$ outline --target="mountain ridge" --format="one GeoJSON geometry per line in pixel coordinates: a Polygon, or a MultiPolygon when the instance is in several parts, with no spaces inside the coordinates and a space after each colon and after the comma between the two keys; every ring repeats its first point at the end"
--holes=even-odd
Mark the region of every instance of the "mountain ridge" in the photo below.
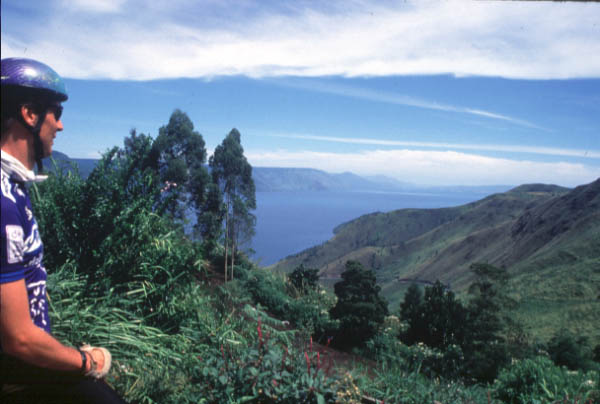
{"type": "MultiPolygon", "coordinates": [[[[444,186],[432,186],[420,185],[399,181],[393,178],[381,175],[371,176],[362,176],[350,172],[336,173],[330,173],[319,169],[307,168],[265,167],[253,166],[253,177],[257,192],[306,192],[341,191],[388,192],[458,193],[463,192],[487,194],[504,191],[510,188],[510,185],[467,186],[454,185],[444,186]]],[[[52,157],[62,169],[71,169],[71,163],[75,163],[82,177],[86,178],[99,160],[95,159],[87,159],[71,158],[67,155],[59,151],[53,151],[52,157]]],[[[53,166],[50,158],[44,158],[44,165],[47,170],[52,170],[53,166]]]]}

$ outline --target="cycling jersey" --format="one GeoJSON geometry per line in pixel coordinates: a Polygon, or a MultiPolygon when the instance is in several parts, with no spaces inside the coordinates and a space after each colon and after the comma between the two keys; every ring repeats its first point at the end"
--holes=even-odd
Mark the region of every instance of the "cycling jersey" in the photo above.
{"type": "Polygon", "coordinates": [[[34,174],[23,166],[19,161],[2,151],[1,190],[1,242],[0,285],[24,279],[27,290],[30,316],[35,325],[50,333],[50,323],[46,293],[46,284],[47,274],[42,262],[43,254],[43,246],[32,208],[25,182],[31,179],[31,175],[23,175],[23,172],[34,174]]]}

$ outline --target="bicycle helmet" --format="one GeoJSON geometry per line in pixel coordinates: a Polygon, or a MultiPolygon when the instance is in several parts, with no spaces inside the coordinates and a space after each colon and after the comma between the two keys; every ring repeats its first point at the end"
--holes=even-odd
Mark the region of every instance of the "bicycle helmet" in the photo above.
{"type": "Polygon", "coordinates": [[[63,79],[49,66],[36,60],[24,58],[7,58],[1,60],[2,121],[9,117],[18,119],[30,132],[34,137],[35,155],[39,173],[43,171],[42,159],[43,155],[43,148],[40,138],[39,133],[46,116],[48,109],[53,103],[66,101],[68,97],[63,79]],[[28,103],[36,106],[39,113],[39,118],[35,126],[31,126],[24,121],[19,111],[19,107],[28,103]]]}

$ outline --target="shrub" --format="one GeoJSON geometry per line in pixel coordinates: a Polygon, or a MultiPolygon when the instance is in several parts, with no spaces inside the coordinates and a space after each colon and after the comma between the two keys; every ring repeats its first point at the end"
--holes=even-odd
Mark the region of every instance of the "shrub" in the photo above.
{"type": "Polygon", "coordinates": [[[307,293],[311,290],[315,290],[317,288],[319,279],[318,269],[309,268],[305,268],[304,265],[300,265],[289,275],[289,279],[293,286],[299,291],[303,294],[307,293]]]}
{"type": "Polygon", "coordinates": [[[194,369],[194,383],[201,387],[202,397],[212,403],[230,402],[236,398],[245,403],[318,403],[333,402],[335,391],[335,379],[328,375],[331,368],[331,361],[324,356],[322,351],[313,350],[312,339],[307,346],[291,347],[272,337],[273,330],[268,331],[259,316],[256,326],[257,338],[255,346],[244,349],[236,349],[232,346],[222,345],[218,348],[213,347],[202,364],[194,369]]]}
{"type": "Polygon", "coordinates": [[[495,396],[504,403],[514,404],[538,402],[552,402],[573,399],[577,402],[583,402],[600,399],[600,392],[598,388],[599,377],[598,372],[570,372],[555,365],[549,358],[539,356],[532,359],[516,361],[509,366],[501,370],[497,379],[494,384],[495,396]]]}
{"type": "Polygon", "coordinates": [[[588,362],[590,355],[587,339],[584,337],[576,338],[571,332],[566,329],[561,329],[552,337],[547,346],[547,350],[554,363],[560,366],[565,366],[571,370],[584,369],[589,368],[588,362]]]}

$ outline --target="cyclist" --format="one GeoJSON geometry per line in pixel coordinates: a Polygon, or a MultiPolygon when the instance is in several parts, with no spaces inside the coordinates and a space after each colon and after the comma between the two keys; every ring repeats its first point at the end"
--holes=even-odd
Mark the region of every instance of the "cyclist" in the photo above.
{"type": "Polygon", "coordinates": [[[110,403],[123,401],[101,380],[110,370],[111,358],[109,351],[104,348],[85,346],[78,349],[64,345],[52,336],[46,290],[46,271],[43,265],[43,246],[28,194],[26,183],[44,181],[42,158],[51,155],[54,137],[64,128],[61,120],[62,104],[68,97],[63,80],[51,67],[32,59],[9,58],[1,60],[1,229],[0,296],[0,397],[2,402],[110,403]],[[33,171],[37,162],[38,174],[33,171]]]}

